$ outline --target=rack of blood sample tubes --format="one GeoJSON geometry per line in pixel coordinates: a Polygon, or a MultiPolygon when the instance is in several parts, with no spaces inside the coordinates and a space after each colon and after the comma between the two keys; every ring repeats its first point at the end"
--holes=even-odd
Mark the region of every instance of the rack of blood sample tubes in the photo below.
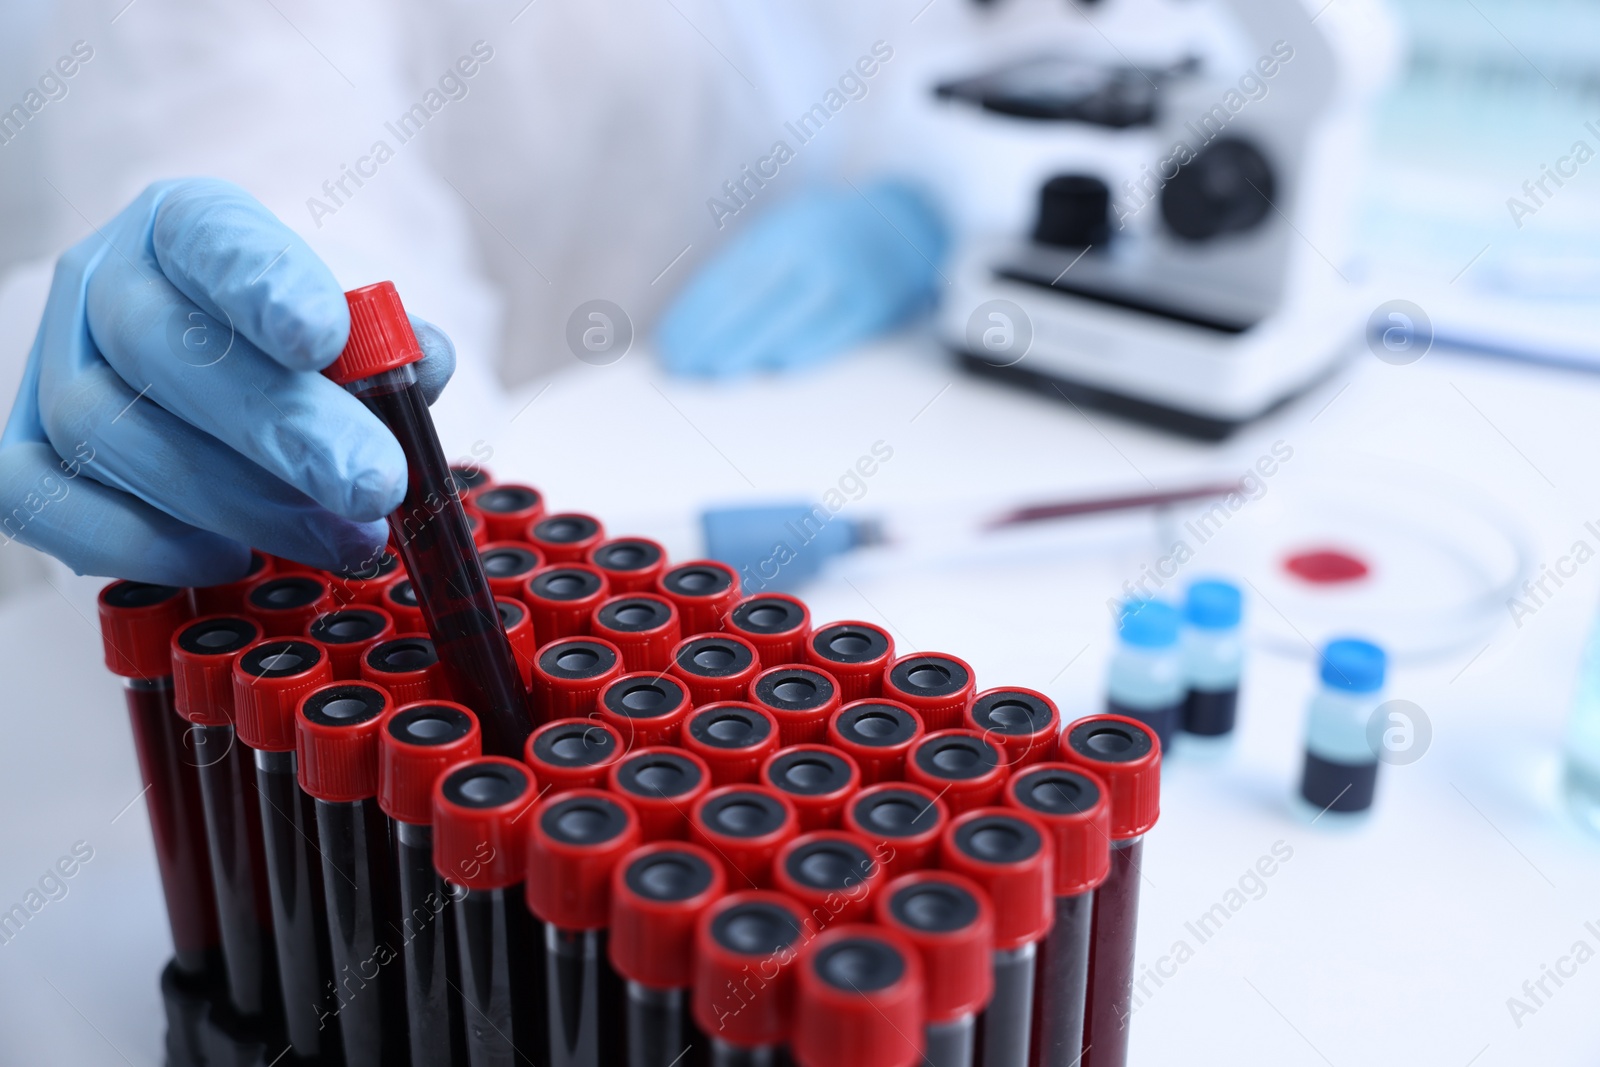
{"type": "Polygon", "coordinates": [[[445,462],[408,366],[419,355],[392,285],[351,292],[352,344],[329,372],[397,431],[413,477],[386,550],[355,573],[329,574],[257,553],[248,576],[233,585],[188,590],[116,581],[99,595],[105,663],[124,683],[175,951],[161,977],[170,1067],[528,1067],[1118,1067],[1125,1062],[1142,840],[1159,815],[1160,744],[1149,727],[1129,716],[1095,715],[1065,724],[1047,695],[1011,685],[982,687],[966,660],[933,651],[898,656],[889,633],[861,620],[816,621],[794,596],[741,592],[736,573],[712,560],[673,561],[654,540],[611,536],[597,517],[549,510],[537,488],[445,462]]]}

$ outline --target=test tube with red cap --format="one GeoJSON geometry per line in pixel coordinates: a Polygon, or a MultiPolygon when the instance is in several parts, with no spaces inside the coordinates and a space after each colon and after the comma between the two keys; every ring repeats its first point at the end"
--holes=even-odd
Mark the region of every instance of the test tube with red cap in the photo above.
{"type": "Polygon", "coordinates": [[[500,1067],[525,1061],[543,1067],[547,1038],[544,1011],[542,932],[527,907],[523,884],[526,879],[530,813],[539,791],[532,769],[502,757],[488,756],[455,764],[438,777],[433,788],[434,868],[447,885],[459,958],[459,993],[470,1067],[500,1067]]]}
{"type": "Polygon", "coordinates": [[[464,460],[450,464],[449,473],[458,489],[458,496],[467,497],[475,489],[495,482],[492,473],[483,464],[464,460]]]}
{"type": "Polygon", "coordinates": [[[386,586],[380,599],[380,606],[390,614],[399,633],[426,633],[427,626],[414,586],[409,578],[399,577],[386,586]]]}
{"type": "Polygon", "coordinates": [[[552,795],[575,789],[601,787],[611,767],[619,760],[626,750],[621,737],[606,723],[590,718],[565,718],[551,721],[538,728],[530,737],[525,747],[524,760],[534,771],[546,791],[552,795]]]}
{"type": "Polygon", "coordinates": [[[846,806],[841,825],[873,842],[876,854],[882,856],[890,878],[933,865],[937,860],[940,837],[950,818],[948,810],[936,792],[914,784],[893,782],[867,787],[856,794],[846,806]]]}
{"type": "Polygon", "coordinates": [[[248,611],[244,598],[249,587],[262,578],[274,572],[275,564],[273,558],[253,549],[250,554],[249,568],[243,577],[232,582],[206,587],[195,587],[188,591],[196,616],[219,615],[240,616],[248,611]]]}
{"type": "Polygon", "coordinates": [[[689,813],[700,798],[712,788],[711,771],[703,759],[686,750],[662,746],[636,749],[609,767],[606,782],[611,791],[627,797],[638,814],[642,841],[682,840],[687,838],[689,813]]]}
{"type": "Polygon", "coordinates": [[[691,711],[688,692],[682,682],[668,675],[648,672],[623,674],[607,684],[597,699],[595,707],[596,716],[613,727],[623,740],[626,750],[636,750],[643,747],[675,744],[681,734],[683,723],[691,711]]]}
{"type": "Polygon", "coordinates": [[[589,550],[585,561],[606,575],[612,593],[625,594],[656,592],[656,579],[665,571],[667,556],[665,549],[657,541],[640,537],[623,537],[605,541],[589,550]]]}
{"type": "Polygon", "coordinates": [[[318,616],[306,626],[303,635],[319,642],[328,651],[335,679],[353,681],[361,679],[362,659],[372,647],[395,636],[396,632],[392,618],[383,609],[369,606],[357,606],[334,610],[318,616]]]}
{"type": "Polygon", "coordinates": [[[992,736],[965,729],[946,729],[927,734],[916,743],[907,759],[905,770],[906,781],[924,786],[940,794],[954,816],[973,809],[998,803],[1009,771],[1005,752],[992,736]]]}
{"type": "Polygon", "coordinates": [[[860,789],[860,771],[847,753],[817,743],[785,746],[768,758],[761,768],[759,782],[786,795],[797,810],[801,831],[808,831],[838,828],[847,801],[860,789]]]}
{"type": "Polygon", "coordinates": [[[828,929],[809,943],[800,955],[796,985],[792,1047],[796,1067],[914,1067],[923,1061],[924,983],[920,955],[910,942],[892,928],[863,924],[843,924],[828,929]]]}
{"type": "Polygon", "coordinates": [[[707,703],[746,699],[749,686],[761,668],[757,654],[751,643],[736,635],[716,633],[698,633],[684,639],[673,649],[670,673],[684,682],[696,707],[707,703]]]}
{"type": "Polygon", "coordinates": [[[605,541],[604,525],[594,516],[576,512],[564,512],[544,516],[529,523],[523,532],[526,541],[541,552],[550,563],[581,563],[586,561],[589,551],[605,541]]]}
{"type": "Polygon", "coordinates": [[[426,701],[402,706],[384,720],[379,739],[379,805],[390,821],[399,912],[410,1067],[449,1067],[467,1062],[461,1006],[454,991],[461,987],[458,950],[446,912],[453,902],[450,890],[434,866],[433,785],[448,767],[481,756],[481,736],[475,715],[462,704],[426,701]]]}
{"type": "Polygon", "coordinates": [[[448,699],[452,696],[434,641],[423,633],[402,633],[369,647],[361,660],[360,679],[380,686],[389,693],[397,705],[431,699],[448,699]]]}
{"type": "Polygon", "coordinates": [[[402,971],[391,966],[389,921],[394,913],[388,824],[379,804],[379,743],[382,721],[392,708],[389,694],[371,683],[335,681],[312,690],[300,699],[296,719],[298,774],[302,790],[313,798],[327,911],[330,956],[344,1067],[380,1067],[406,1059],[402,971]]]}
{"type": "Polygon", "coordinates": [[[661,672],[669,669],[672,651],[682,637],[678,611],[672,602],[655,593],[630,593],[608,597],[595,608],[589,626],[589,633],[612,642],[622,651],[627,670],[661,672]]]}
{"type": "Polygon", "coordinates": [[[805,939],[805,915],[799,904],[780,892],[747,889],[726,895],[702,912],[696,927],[694,961],[695,974],[691,1008],[694,1022],[710,1043],[710,1067],[775,1067],[781,1063],[794,1025],[794,960],[805,939]]]}
{"type": "Polygon", "coordinates": [[[992,955],[994,942],[994,916],[987,894],[975,881],[950,871],[928,870],[905,875],[890,882],[877,897],[875,915],[878,924],[896,931],[915,947],[923,963],[924,985],[925,1045],[923,1063],[926,1067],[974,1067],[976,1050],[976,1019],[988,1004],[993,991],[992,955]]]}
{"type": "Polygon", "coordinates": [[[1035,1067],[1072,1067],[1082,1055],[1094,889],[1104,882],[1110,866],[1110,798],[1104,782],[1092,773],[1068,764],[1047,762],[1023,769],[1006,784],[1005,805],[1029,812],[1052,834],[1054,847],[1054,922],[1041,947],[1036,978],[1035,1003],[1031,1042],[1035,1067]]]}
{"type": "Polygon", "coordinates": [[[779,593],[767,593],[748,596],[738,601],[723,619],[723,629],[748,639],[756,648],[761,662],[770,666],[804,663],[804,645],[810,629],[810,616],[807,606],[796,597],[779,593]]]}
{"type": "Polygon", "coordinates": [[[974,700],[975,684],[973,671],[965,661],[945,653],[917,653],[896,659],[884,672],[882,695],[905,703],[920,714],[930,732],[959,728],[964,725],[969,710],[974,700]]]}
{"type": "Polygon", "coordinates": [[[840,705],[840,690],[837,681],[823,668],[794,664],[767,668],[750,682],[748,700],[770,710],[779,723],[781,744],[790,745],[822,741],[826,739],[828,719],[840,705]]]}
{"type": "Polygon", "coordinates": [[[1013,773],[1021,767],[1055,759],[1061,720],[1055,703],[1042,693],[1021,687],[998,687],[978,694],[968,711],[962,726],[981,733],[1004,749],[1013,773]]]}
{"type": "Polygon", "coordinates": [[[508,482],[491,482],[470,490],[467,501],[484,516],[490,541],[510,541],[523,539],[529,524],[543,516],[545,509],[543,496],[536,488],[522,483],[508,482]]]}
{"type": "Polygon", "coordinates": [[[232,678],[237,738],[253,751],[275,945],[287,1036],[295,1055],[308,1059],[338,1054],[337,1003],[331,995],[331,972],[314,800],[299,788],[294,715],[301,696],[332,680],[331,661],[325,649],[310,639],[266,637],[242,649],[235,663],[232,678]]]}
{"type": "Polygon", "coordinates": [[[540,647],[535,658],[531,690],[535,712],[540,722],[593,715],[600,692],[623,673],[622,655],[615,645],[603,639],[587,637],[569,637],[549,641],[540,647]]]}
{"type": "Polygon", "coordinates": [[[827,743],[851,756],[860,769],[862,785],[903,779],[908,755],[926,731],[917,712],[898,702],[879,698],[866,698],[845,705],[832,714],[828,722],[827,743]]]}
{"type": "Polygon", "coordinates": [[[609,955],[614,968],[626,982],[627,1067],[673,1067],[678,1063],[704,1064],[704,1038],[694,1025],[689,1011],[696,926],[703,912],[725,893],[724,871],[714,855],[701,847],[678,841],[649,843],[629,853],[615,869],[612,886],[609,955]]]}
{"type": "MultiPolygon", "coordinates": [[[[383,282],[347,292],[352,327],[345,351],[322,373],[351,392],[388,427],[399,443],[407,462],[407,489],[401,505],[389,517],[392,539],[403,559],[453,693],[478,714],[487,751],[516,755],[532,726],[525,695],[462,508],[460,489],[443,455],[413,364],[423,356],[393,283],[383,282]]],[[[516,537],[533,515],[527,514],[503,536],[516,537]]],[[[475,491],[474,498],[483,507],[487,487],[475,491]]]]}
{"type": "Polygon", "coordinates": [[[1030,1061],[1030,1034],[1039,943],[1050,930],[1053,920],[1053,840],[1041,823],[1020,810],[990,807],[975,809],[953,819],[940,838],[940,866],[970,878],[986,890],[996,917],[993,962],[994,988],[989,1008],[978,1019],[977,1047],[983,1067],[1027,1067],[1030,1061]]]}
{"type": "Polygon", "coordinates": [[[1084,1030],[1083,1067],[1121,1067],[1126,1063],[1131,1005],[1140,873],[1143,837],[1159,819],[1160,747],[1155,731],[1130,717],[1098,714],[1071,723],[1060,741],[1060,760],[1095,774],[1105,783],[1110,799],[1110,868],[1103,883],[1094,892],[1090,939],[1089,974],[1084,1030]]]}
{"type": "Polygon", "coordinates": [[[683,747],[703,759],[710,768],[714,785],[721,786],[758,781],[760,767],[779,746],[778,724],[768,711],[743,701],[722,701],[703,705],[691,712],[684,722],[680,738],[683,747]]]}
{"type": "Polygon", "coordinates": [[[483,545],[478,551],[492,595],[497,598],[520,598],[525,584],[532,575],[547,562],[543,555],[534,547],[518,541],[495,541],[483,545]]]}
{"type": "Polygon", "coordinates": [[[723,862],[729,885],[752,888],[770,887],[772,863],[784,844],[799,833],[798,815],[792,801],[777,791],[763,785],[734,785],[716,788],[706,794],[694,805],[690,815],[690,840],[712,850],[723,862]]]}
{"type": "Polygon", "coordinates": [[[608,1067],[625,1062],[625,1035],[620,1025],[626,999],[622,983],[609,961],[607,947],[613,875],[624,857],[640,844],[638,818],[626,798],[596,789],[579,789],[543,799],[533,813],[527,852],[526,900],[530,911],[544,923],[550,1067],[608,1067]]]}
{"type": "Polygon", "coordinates": [[[401,571],[400,560],[394,552],[384,549],[374,557],[334,574],[326,575],[331,587],[332,604],[338,608],[360,605],[380,605],[384,591],[401,571]]]}
{"type": "Polygon", "coordinates": [[[502,627],[505,631],[519,671],[519,675],[525,686],[531,684],[533,665],[537,652],[536,638],[531,623],[531,616],[525,604],[513,597],[496,597],[495,603],[502,627]]]}
{"type": "Polygon", "coordinates": [[[270,574],[249,586],[245,596],[246,611],[261,624],[268,636],[294,637],[303,634],[307,625],[318,616],[335,607],[329,583],[321,576],[305,573],[270,574]]]}
{"type": "Polygon", "coordinates": [[[828,670],[839,684],[842,704],[881,695],[883,676],[894,656],[894,640],[887,631],[873,624],[855,620],[848,620],[828,624],[812,631],[804,643],[804,662],[828,670]]]}
{"type": "Polygon", "coordinates": [[[535,633],[542,644],[558,638],[588,634],[590,621],[595,608],[611,594],[608,580],[602,572],[588,564],[547,564],[533,572],[522,585],[519,595],[530,608],[535,633]]]}
{"type": "Polygon", "coordinates": [[[723,619],[740,598],[739,582],[734,570],[725,564],[710,560],[696,560],[676,565],[662,572],[657,579],[654,591],[672,600],[679,610],[683,632],[688,635],[715,632],[722,628],[723,619]]]}
{"type": "Polygon", "coordinates": [[[874,855],[872,843],[852,831],[829,829],[803,833],[787,842],[775,857],[772,876],[773,888],[792,897],[806,910],[813,932],[841,923],[864,921],[870,919],[876,895],[886,880],[883,866],[874,855]]]}

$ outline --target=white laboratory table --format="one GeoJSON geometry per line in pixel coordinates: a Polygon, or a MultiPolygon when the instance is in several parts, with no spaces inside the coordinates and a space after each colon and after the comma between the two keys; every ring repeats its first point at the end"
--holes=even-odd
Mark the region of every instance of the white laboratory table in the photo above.
{"type": "MultiPolygon", "coordinates": [[[[1582,964],[1531,1013],[1514,1020],[1506,1002],[1581,941],[1600,951],[1600,846],[1566,817],[1559,798],[1559,744],[1579,650],[1597,599],[1599,565],[1581,569],[1520,629],[1508,620],[1471,648],[1395,672],[1391,692],[1426,709],[1435,737],[1422,760],[1384,769],[1376,811],[1354,829],[1296,816],[1289,802],[1299,768],[1301,715],[1313,680],[1308,659],[1252,650],[1235,745],[1219,758],[1173,758],[1165,775],[1162,820],[1147,841],[1137,960],[1154,970],[1132,1023],[1133,1064],[1408,1065],[1594,1064],[1600,1057],[1592,1004],[1600,993],[1600,961],[1582,964]],[[1217,904],[1234,905],[1222,926],[1201,941],[1189,927],[1217,904]],[[1261,882],[1240,879],[1272,852],[1291,855],[1261,882]]],[[[912,336],[798,377],[725,386],[667,382],[638,351],[609,368],[578,364],[495,405],[446,399],[439,411],[448,451],[464,456],[480,441],[497,476],[535,481],[555,506],[595,511],[619,531],[662,534],[676,553],[694,550],[691,515],[707,502],[818,497],[879,440],[894,449],[852,511],[967,521],[984,507],[1092,490],[1130,490],[1203,472],[1240,472],[1279,439],[1296,452],[1271,490],[1289,503],[1316,488],[1313,472],[1351,460],[1446,472],[1473,484],[1519,516],[1540,559],[1555,560],[1600,513],[1600,477],[1587,444],[1600,406],[1600,379],[1436,353],[1409,367],[1388,366],[1362,352],[1335,381],[1224,446],[1196,446],[1103,415],[1025,396],[957,374],[926,340],[912,336]]],[[[0,953],[0,1064],[158,1064],[162,1021],[156,978],[169,949],[139,784],[117,683],[100,667],[91,580],[62,579],[0,606],[0,677],[5,678],[8,740],[0,749],[0,908],[20,900],[58,858],[85,841],[94,856],[0,953]]],[[[1105,602],[1150,554],[1141,546],[1054,555],[1032,542],[1020,550],[908,567],[890,551],[829,573],[805,591],[816,618],[862,617],[887,623],[906,647],[954,651],[974,663],[981,685],[1017,683],[1047,690],[1070,717],[1096,710],[1111,638],[1105,602]]]]}

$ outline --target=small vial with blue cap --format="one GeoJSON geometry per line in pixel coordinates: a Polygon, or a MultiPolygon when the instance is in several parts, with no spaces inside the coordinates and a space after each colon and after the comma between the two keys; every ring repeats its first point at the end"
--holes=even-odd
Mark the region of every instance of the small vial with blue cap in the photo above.
{"type": "Polygon", "coordinates": [[[1182,720],[1182,731],[1203,738],[1223,738],[1234,731],[1243,656],[1241,635],[1242,599],[1238,586],[1220,579],[1207,579],[1194,582],[1188,589],[1184,605],[1182,642],[1187,690],[1182,720]]]}
{"type": "Polygon", "coordinates": [[[1372,805],[1380,760],[1368,737],[1368,724],[1382,699],[1387,663],[1386,653],[1377,645],[1359,638],[1340,638],[1327,642],[1320,657],[1320,687],[1310,702],[1305,761],[1300,790],[1301,798],[1319,812],[1350,814],[1366,811],[1372,805]]]}
{"type": "Polygon", "coordinates": [[[1134,599],[1123,604],[1119,622],[1119,643],[1111,661],[1108,684],[1107,712],[1134,718],[1156,733],[1163,753],[1168,752],[1182,719],[1187,689],[1180,641],[1181,615],[1175,607],[1164,601],[1134,599]]]}

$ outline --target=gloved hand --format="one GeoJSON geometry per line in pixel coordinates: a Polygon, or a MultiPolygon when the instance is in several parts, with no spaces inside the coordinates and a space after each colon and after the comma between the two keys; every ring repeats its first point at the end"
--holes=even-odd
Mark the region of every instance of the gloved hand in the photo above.
{"type": "MultiPolygon", "coordinates": [[[[0,440],[0,532],[58,557],[78,572],[178,585],[205,585],[235,580],[247,572],[250,546],[329,570],[371,559],[388,536],[382,518],[402,501],[407,475],[403,453],[391,434],[359,401],[316,372],[340,355],[350,328],[341,285],[307,245],[241,188],[209,178],[156,183],[107,225],[61,256],[16,402],[0,440]]],[[[425,356],[417,370],[431,403],[454,369],[454,348],[439,329],[413,319],[425,356]]]]}
{"type": "Polygon", "coordinates": [[[779,206],[754,223],[686,285],[661,320],[656,341],[665,365],[676,374],[729,377],[758,369],[786,369],[813,363],[894,327],[931,304],[942,281],[938,268],[949,246],[945,225],[929,201],[907,184],[887,180],[858,192],[852,188],[811,192],[779,206]]]}

